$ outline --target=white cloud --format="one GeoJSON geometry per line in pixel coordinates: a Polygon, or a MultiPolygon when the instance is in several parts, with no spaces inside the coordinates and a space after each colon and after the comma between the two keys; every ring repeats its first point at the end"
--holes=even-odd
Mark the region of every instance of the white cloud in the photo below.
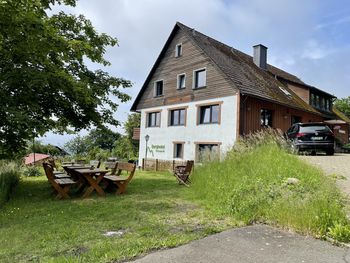
{"type": "Polygon", "coordinates": [[[301,56],[301,58],[312,59],[320,59],[324,58],[334,52],[335,52],[335,50],[323,46],[315,40],[313,39],[311,39],[306,42],[306,45],[301,56]]]}

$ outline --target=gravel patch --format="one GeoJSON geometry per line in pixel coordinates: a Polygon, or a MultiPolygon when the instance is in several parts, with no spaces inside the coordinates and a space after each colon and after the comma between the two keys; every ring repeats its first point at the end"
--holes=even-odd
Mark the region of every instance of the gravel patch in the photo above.
{"type": "Polygon", "coordinates": [[[300,158],[306,161],[315,166],[320,168],[328,175],[336,177],[336,182],[339,188],[350,198],[350,154],[336,154],[333,156],[320,155],[312,156],[300,156],[300,158]]]}

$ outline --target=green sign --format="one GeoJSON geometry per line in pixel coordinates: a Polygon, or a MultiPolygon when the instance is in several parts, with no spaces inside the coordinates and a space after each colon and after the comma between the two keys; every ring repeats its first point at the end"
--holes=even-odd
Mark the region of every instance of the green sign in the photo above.
{"type": "Polygon", "coordinates": [[[152,143],[151,147],[152,151],[154,151],[158,153],[164,153],[165,151],[165,145],[153,145],[152,143]]]}

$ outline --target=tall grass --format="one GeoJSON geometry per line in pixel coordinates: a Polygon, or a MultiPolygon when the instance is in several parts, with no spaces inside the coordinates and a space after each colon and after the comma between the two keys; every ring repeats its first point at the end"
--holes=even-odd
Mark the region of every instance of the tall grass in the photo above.
{"type": "Polygon", "coordinates": [[[305,163],[286,151],[287,144],[279,134],[271,131],[253,135],[237,143],[235,147],[222,162],[214,161],[196,169],[194,174],[191,195],[195,199],[206,204],[208,208],[219,214],[230,215],[244,224],[250,224],[256,222],[262,222],[280,226],[307,234],[311,234],[318,237],[331,237],[340,241],[350,241],[350,231],[349,222],[343,209],[344,201],[333,180],[323,175],[321,171],[305,163]],[[300,183],[292,184],[287,183],[289,177],[298,179],[300,183]]]}
{"type": "Polygon", "coordinates": [[[0,161],[0,207],[7,201],[8,201],[13,190],[17,185],[19,183],[20,175],[20,169],[16,163],[14,162],[6,162],[2,161],[1,163],[0,161]]]}

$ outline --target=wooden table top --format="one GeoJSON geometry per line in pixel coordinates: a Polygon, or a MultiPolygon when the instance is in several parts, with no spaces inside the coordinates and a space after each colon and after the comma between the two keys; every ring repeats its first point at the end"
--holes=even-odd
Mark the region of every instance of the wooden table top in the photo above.
{"type": "Polygon", "coordinates": [[[84,169],[78,169],[75,171],[81,174],[89,174],[102,173],[106,173],[110,171],[108,170],[98,168],[92,169],[86,168],[84,169]]]}
{"type": "Polygon", "coordinates": [[[68,169],[88,169],[92,166],[88,165],[64,165],[61,167],[68,169]]]}

